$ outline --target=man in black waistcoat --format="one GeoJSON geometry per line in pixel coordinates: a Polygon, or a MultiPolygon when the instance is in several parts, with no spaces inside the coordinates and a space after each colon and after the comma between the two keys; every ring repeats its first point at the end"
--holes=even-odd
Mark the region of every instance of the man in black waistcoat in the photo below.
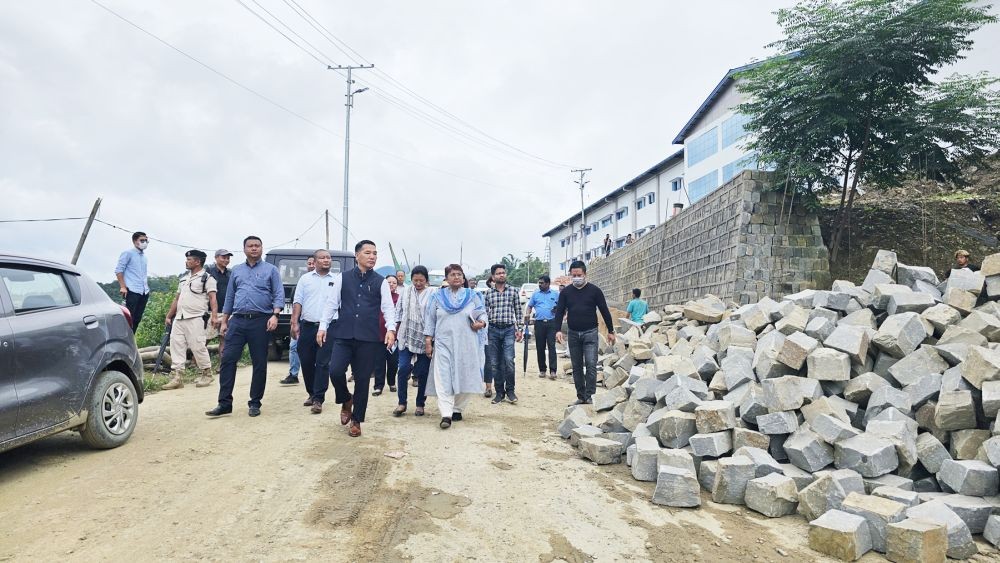
{"type": "Polygon", "coordinates": [[[342,405],[340,416],[342,426],[350,423],[349,434],[352,438],[360,436],[369,397],[369,383],[377,358],[384,358],[383,345],[387,350],[395,346],[396,313],[389,286],[383,277],[374,271],[377,255],[375,243],[369,240],[362,240],[355,245],[357,266],[334,277],[334,290],[330,292],[316,338],[318,345],[323,346],[329,336],[334,339],[330,364],[330,380],[335,390],[336,402],[342,405]],[[349,364],[356,384],[353,397],[347,386],[346,371],[349,364]],[[383,315],[387,329],[384,341],[380,336],[380,311],[383,315]]]}

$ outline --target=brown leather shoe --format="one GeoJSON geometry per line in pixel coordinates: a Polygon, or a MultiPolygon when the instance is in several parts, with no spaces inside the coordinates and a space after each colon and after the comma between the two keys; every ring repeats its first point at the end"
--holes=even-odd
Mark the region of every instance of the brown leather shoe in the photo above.
{"type": "Polygon", "coordinates": [[[303,402],[303,406],[305,407],[309,407],[313,406],[314,402],[313,399],[310,398],[303,402]]]}
{"type": "Polygon", "coordinates": [[[404,405],[396,405],[398,406],[394,409],[392,413],[394,417],[399,417],[404,415],[407,409],[408,408],[404,405]]]}
{"type": "Polygon", "coordinates": [[[343,404],[340,414],[340,422],[342,425],[346,425],[350,422],[352,414],[352,402],[353,401],[349,400],[343,404]]]}
{"type": "Polygon", "coordinates": [[[312,414],[321,414],[322,412],[322,403],[321,403],[317,401],[312,404],[311,411],[312,414]]]}
{"type": "Polygon", "coordinates": [[[349,437],[360,437],[362,433],[360,423],[356,422],[357,421],[352,421],[349,430],[349,437]]]}

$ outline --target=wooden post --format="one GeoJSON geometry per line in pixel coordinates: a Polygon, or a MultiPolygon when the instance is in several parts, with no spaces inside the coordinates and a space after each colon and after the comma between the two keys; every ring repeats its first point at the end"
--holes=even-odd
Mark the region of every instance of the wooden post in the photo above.
{"type": "Polygon", "coordinates": [[[102,198],[97,198],[82,233],[72,258],[71,264],[76,265],[92,225],[95,219],[102,201],[102,198]]]}

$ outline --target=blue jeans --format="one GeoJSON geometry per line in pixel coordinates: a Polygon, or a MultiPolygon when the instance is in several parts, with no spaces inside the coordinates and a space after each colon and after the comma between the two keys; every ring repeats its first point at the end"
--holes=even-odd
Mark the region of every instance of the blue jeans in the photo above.
{"type": "Polygon", "coordinates": [[[495,386],[497,397],[504,397],[515,391],[515,327],[499,328],[490,325],[488,329],[487,368],[492,374],[495,386]]]}
{"type": "Polygon", "coordinates": [[[416,401],[416,407],[425,407],[426,398],[425,394],[430,364],[430,359],[427,355],[414,353],[401,347],[398,351],[399,357],[397,380],[397,387],[398,405],[407,406],[409,381],[411,374],[416,376],[418,383],[416,401]]]}
{"type": "Polygon", "coordinates": [[[291,339],[289,350],[289,375],[293,377],[297,377],[300,371],[301,365],[300,359],[298,353],[298,339],[291,339]]]}
{"type": "Polygon", "coordinates": [[[221,360],[220,373],[220,385],[218,405],[232,408],[233,399],[232,394],[235,383],[237,363],[242,355],[244,346],[248,346],[253,368],[248,406],[260,407],[266,384],[267,354],[269,335],[266,325],[270,315],[265,313],[255,313],[248,318],[235,313],[230,319],[226,335],[227,345],[221,360]]]}
{"type": "Polygon", "coordinates": [[[596,379],[599,335],[597,328],[584,331],[568,330],[568,347],[572,365],[574,381],[578,399],[582,401],[591,400],[596,391],[596,379]]]}

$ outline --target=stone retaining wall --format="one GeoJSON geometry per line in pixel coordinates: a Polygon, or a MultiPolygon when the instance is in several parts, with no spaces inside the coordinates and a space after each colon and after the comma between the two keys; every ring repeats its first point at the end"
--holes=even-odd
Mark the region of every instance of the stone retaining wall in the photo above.
{"type": "Polygon", "coordinates": [[[647,234],[631,245],[617,250],[608,258],[597,258],[589,264],[588,278],[604,290],[610,305],[623,308],[631,296],[631,289],[637,287],[643,289],[643,296],[653,308],[680,303],[711,294],[743,304],[757,301],[765,295],[774,298],[806,289],[827,289],[831,282],[827,250],[823,244],[818,218],[796,203],[789,212],[787,201],[782,214],[783,193],[765,190],[771,175],[761,171],[745,171],[738,176],[647,234]]]}

